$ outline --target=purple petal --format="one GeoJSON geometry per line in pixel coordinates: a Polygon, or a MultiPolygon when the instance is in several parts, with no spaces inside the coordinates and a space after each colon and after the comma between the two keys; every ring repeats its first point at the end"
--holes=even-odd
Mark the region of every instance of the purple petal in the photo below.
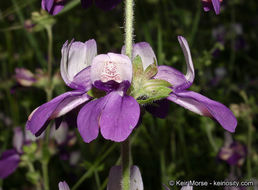
{"type": "Polygon", "coordinates": [[[71,84],[70,85],[71,88],[81,90],[87,91],[91,89],[92,85],[90,75],[90,66],[86,68],[81,71],[76,75],[75,75],[71,84]]]}
{"type": "Polygon", "coordinates": [[[178,40],[183,51],[186,63],[187,63],[187,72],[185,76],[185,77],[188,81],[192,83],[194,79],[195,75],[194,68],[192,60],[191,54],[188,43],[184,37],[180,36],[178,36],[178,40]]]}
{"type": "Polygon", "coordinates": [[[43,9],[50,13],[50,14],[55,15],[59,13],[63,8],[66,2],[66,0],[56,0],[58,1],[52,0],[42,0],[41,4],[42,8],[43,9]]]}
{"type": "MultiPolygon", "coordinates": [[[[113,166],[110,170],[108,179],[107,190],[122,190],[121,184],[122,174],[122,170],[121,166],[113,166]]],[[[143,183],[140,170],[139,169],[137,166],[131,166],[130,173],[130,189],[135,190],[143,190],[143,183]]]]}
{"type": "Polygon", "coordinates": [[[195,76],[193,64],[189,47],[187,42],[185,38],[181,36],[178,36],[178,40],[183,51],[187,65],[187,71],[186,75],[184,75],[179,71],[171,67],[165,66],[159,66],[158,68],[158,72],[154,78],[159,79],[165,80],[171,83],[174,92],[181,91],[182,91],[190,87],[192,84],[195,76]]]}
{"type": "Polygon", "coordinates": [[[172,93],[167,99],[172,101],[180,105],[189,110],[201,115],[207,116],[215,119],[222,127],[230,132],[234,132],[237,124],[237,121],[230,109],[227,108],[227,107],[220,103],[210,99],[202,95],[195,92],[189,91],[184,91],[176,93],[172,93]]]}
{"type": "Polygon", "coordinates": [[[171,67],[167,66],[158,66],[158,72],[155,76],[154,78],[157,79],[165,80],[169,82],[172,85],[173,91],[181,91],[190,87],[192,83],[186,80],[185,76],[179,71],[171,67]]]}
{"type": "MultiPolygon", "coordinates": [[[[138,55],[140,56],[142,61],[144,70],[150,65],[156,62],[157,65],[157,60],[154,52],[151,46],[146,42],[141,42],[133,45],[133,49],[132,56],[134,58],[138,55]]],[[[123,46],[122,51],[121,49],[122,54],[125,54],[125,46],[123,46]]]]}
{"type": "Polygon", "coordinates": [[[7,177],[11,174],[16,170],[18,166],[20,161],[20,157],[18,153],[13,149],[12,150],[8,150],[3,153],[0,159],[0,178],[3,179],[7,177]]]}
{"type": "Polygon", "coordinates": [[[80,111],[78,115],[77,122],[78,130],[84,141],[88,143],[97,138],[99,131],[99,118],[103,109],[105,105],[107,100],[106,96],[99,99],[94,100],[86,104],[80,111]]]}
{"type": "Polygon", "coordinates": [[[101,114],[101,116],[99,122],[101,133],[105,139],[107,139],[118,142],[124,141],[130,134],[137,124],[140,116],[140,109],[139,105],[135,99],[133,97],[129,96],[122,96],[118,93],[116,92],[112,92],[106,96],[108,100],[101,114]]]}
{"type": "Polygon", "coordinates": [[[69,186],[68,185],[64,180],[63,182],[59,182],[58,186],[59,188],[59,190],[70,190],[69,186]]]}
{"type": "Polygon", "coordinates": [[[66,84],[70,87],[74,89],[78,89],[85,88],[87,89],[91,87],[88,83],[89,76],[89,72],[86,68],[91,65],[93,58],[96,56],[97,52],[97,48],[95,40],[89,40],[84,43],[80,42],[73,42],[73,41],[69,44],[68,45],[68,41],[63,45],[62,50],[62,57],[60,69],[62,77],[66,84]]]}
{"type": "Polygon", "coordinates": [[[130,59],[126,56],[121,54],[109,53],[107,54],[103,54],[96,56],[93,60],[91,68],[91,80],[94,85],[95,80],[96,81],[100,81],[104,83],[112,80],[118,83],[120,83],[123,81],[127,81],[131,82],[132,78],[132,65],[130,59]]]}
{"type": "Polygon", "coordinates": [[[22,152],[22,147],[24,143],[24,139],[25,141],[23,131],[20,127],[18,127],[14,129],[13,143],[13,147],[20,153],[22,152]]]}
{"type": "Polygon", "coordinates": [[[207,12],[211,10],[212,8],[211,2],[206,1],[202,0],[202,5],[205,12],[207,12]]]}
{"type": "Polygon", "coordinates": [[[24,68],[16,68],[15,71],[15,78],[18,83],[23,86],[30,86],[37,81],[36,80],[36,79],[33,73],[30,71],[24,68]]]}
{"type": "Polygon", "coordinates": [[[83,92],[77,91],[70,91],[72,92],[67,92],[42,105],[32,112],[26,124],[26,128],[31,131],[31,132],[37,136],[41,134],[45,128],[46,127],[45,125],[48,121],[49,120],[63,115],[70,111],[76,107],[89,100],[89,96],[83,92]]]}
{"type": "Polygon", "coordinates": [[[217,16],[220,12],[220,0],[211,0],[212,2],[213,7],[216,14],[217,16]]]}
{"type": "Polygon", "coordinates": [[[93,0],[81,0],[81,4],[83,8],[87,8],[91,6],[93,4],[93,0]]]}
{"type": "Polygon", "coordinates": [[[110,10],[116,7],[122,0],[95,0],[95,2],[96,6],[106,11],[110,10]]]}

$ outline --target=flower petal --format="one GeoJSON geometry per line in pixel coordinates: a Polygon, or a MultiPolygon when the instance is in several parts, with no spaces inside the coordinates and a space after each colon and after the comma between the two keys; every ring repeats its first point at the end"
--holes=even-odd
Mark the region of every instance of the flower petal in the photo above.
{"type": "Polygon", "coordinates": [[[171,67],[165,66],[159,66],[158,68],[158,72],[154,78],[159,79],[165,80],[171,83],[174,92],[181,91],[182,91],[190,87],[192,84],[195,76],[193,64],[189,47],[187,42],[185,38],[181,36],[178,36],[178,40],[183,51],[187,65],[187,71],[186,75],[184,75],[179,71],[171,67]]]}
{"type": "MultiPolygon", "coordinates": [[[[108,180],[107,190],[122,190],[121,184],[122,174],[122,170],[121,166],[113,166],[110,170],[108,180]]],[[[138,167],[134,165],[135,166],[131,166],[130,171],[130,189],[135,190],[143,190],[143,183],[141,175],[141,173],[138,167]]]]}
{"type": "Polygon", "coordinates": [[[185,77],[188,81],[192,83],[194,79],[195,75],[194,68],[192,60],[191,54],[188,43],[184,37],[180,36],[178,36],[178,40],[183,51],[186,63],[187,63],[187,72],[185,76],[185,77]]]}
{"type": "Polygon", "coordinates": [[[183,91],[176,93],[172,93],[167,99],[172,101],[182,106],[187,109],[201,115],[207,116],[215,119],[222,127],[230,132],[234,132],[237,124],[237,121],[231,110],[227,108],[227,107],[220,103],[210,99],[202,95],[192,91],[183,91]]]}
{"type": "Polygon", "coordinates": [[[22,147],[24,143],[24,139],[25,141],[23,131],[20,127],[16,127],[18,128],[14,128],[13,144],[13,146],[17,151],[17,152],[21,153],[22,151],[22,147]]]}
{"type": "Polygon", "coordinates": [[[88,143],[97,138],[99,131],[99,118],[103,109],[107,101],[106,96],[99,99],[94,100],[86,104],[80,111],[78,115],[77,122],[78,130],[84,141],[88,143]]]}
{"type": "Polygon", "coordinates": [[[120,83],[123,81],[127,81],[131,82],[132,78],[132,65],[130,59],[126,56],[121,54],[109,53],[107,54],[103,54],[96,56],[93,60],[91,68],[91,80],[93,84],[97,81],[106,82],[110,81],[114,81],[118,83],[120,83]]]}
{"type": "Polygon", "coordinates": [[[81,71],[76,75],[75,75],[71,84],[70,83],[70,87],[72,87],[74,89],[82,90],[87,91],[91,89],[92,85],[90,75],[90,69],[91,67],[90,66],[86,68],[81,71]]]}
{"type": "Polygon", "coordinates": [[[212,2],[213,7],[216,14],[217,16],[220,12],[220,0],[211,0],[212,2]]]}
{"type": "Polygon", "coordinates": [[[61,95],[46,103],[39,107],[34,111],[33,112],[29,118],[26,124],[26,128],[31,131],[31,132],[37,136],[38,136],[42,133],[46,126],[45,124],[51,119],[62,116],[76,107],[89,100],[90,99],[88,95],[83,92],[79,91],[70,91],[72,92],[67,92],[61,95]]]}
{"type": "Polygon", "coordinates": [[[173,91],[181,91],[190,87],[192,83],[186,80],[185,76],[179,71],[171,67],[167,66],[158,66],[158,72],[155,76],[154,78],[157,79],[165,80],[169,82],[172,85],[173,91]]]}
{"type": "Polygon", "coordinates": [[[68,185],[64,180],[63,182],[59,182],[58,186],[59,188],[59,190],[70,190],[69,186],[68,185]]]}
{"type": "MultiPolygon", "coordinates": [[[[141,42],[133,45],[133,50],[132,55],[133,59],[138,55],[140,56],[143,64],[143,68],[144,70],[150,65],[156,62],[157,65],[157,60],[154,52],[152,48],[149,44],[150,43],[145,42],[141,42]]],[[[125,54],[125,46],[123,46],[122,51],[121,49],[122,54],[125,54]]]]}
{"type": "Polygon", "coordinates": [[[107,102],[101,114],[101,116],[99,122],[101,133],[105,139],[108,139],[116,142],[120,142],[125,140],[130,134],[137,124],[140,116],[140,107],[136,100],[133,97],[129,96],[121,96],[119,93],[115,92],[111,92],[110,94],[106,95],[107,99],[107,102]]]}
{"type": "Polygon", "coordinates": [[[70,87],[74,89],[78,89],[80,87],[86,87],[87,89],[87,84],[84,83],[85,79],[87,81],[88,79],[88,74],[86,73],[90,72],[86,70],[84,74],[83,70],[86,68],[91,65],[93,58],[96,56],[97,52],[97,48],[95,40],[91,39],[93,40],[89,40],[84,43],[80,42],[74,42],[72,41],[69,45],[67,41],[63,46],[62,51],[62,55],[61,66],[60,68],[62,77],[66,84],[70,87]],[[76,80],[76,76],[83,80],[76,80]],[[84,76],[86,78],[84,79],[83,78],[84,76]]]}
{"type": "Polygon", "coordinates": [[[43,9],[50,13],[50,14],[55,15],[59,13],[63,8],[66,2],[66,0],[60,0],[59,2],[55,3],[55,0],[42,0],[41,4],[42,8],[43,9]]]}
{"type": "Polygon", "coordinates": [[[18,153],[13,149],[12,150],[8,150],[3,153],[0,159],[0,179],[3,179],[7,177],[11,174],[16,170],[18,166],[20,161],[20,157],[18,153]]]}
{"type": "Polygon", "coordinates": [[[202,5],[205,12],[207,12],[211,10],[212,8],[212,6],[210,2],[206,0],[202,0],[202,5]]]}
{"type": "Polygon", "coordinates": [[[95,0],[95,2],[96,6],[106,11],[110,10],[116,7],[122,0],[95,0]]]}

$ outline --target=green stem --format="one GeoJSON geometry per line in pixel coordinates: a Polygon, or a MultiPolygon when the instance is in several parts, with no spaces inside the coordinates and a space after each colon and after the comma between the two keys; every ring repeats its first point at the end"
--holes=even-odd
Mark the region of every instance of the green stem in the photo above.
{"type": "MultiPolygon", "coordinates": [[[[47,67],[48,79],[48,86],[46,87],[47,101],[50,101],[52,97],[52,86],[51,82],[52,78],[51,79],[52,69],[52,61],[53,53],[52,55],[53,49],[53,41],[52,28],[51,26],[47,26],[46,28],[48,39],[48,63],[47,67]]],[[[43,176],[44,188],[45,190],[49,190],[49,182],[48,169],[48,165],[50,157],[48,146],[50,131],[50,127],[48,127],[46,131],[46,134],[43,145],[43,151],[42,168],[43,176]]]]}
{"type": "Polygon", "coordinates": [[[130,140],[128,137],[128,139],[123,142],[122,141],[121,148],[122,165],[122,190],[130,190],[130,140]]]}
{"type": "Polygon", "coordinates": [[[134,1],[132,0],[126,0],[125,3],[125,49],[126,55],[130,58],[132,58],[132,53],[133,35],[133,30],[134,32],[133,23],[134,16],[133,11],[134,1]]]}
{"type": "Polygon", "coordinates": [[[44,185],[44,190],[49,190],[49,185],[48,170],[48,161],[43,161],[42,164],[43,177],[44,185]]]}
{"type": "Polygon", "coordinates": [[[48,72],[48,76],[49,82],[51,81],[52,65],[52,59],[53,55],[52,57],[53,45],[53,41],[52,28],[51,26],[47,26],[46,28],[48,39],[48,66],[47,70],[48,72]]]}
{"type": "MultiPolygon", "coordinates": [[[[125,52],[127,56],[131,59],[132,59],[133,36],[133,32],[134,30],[133,26],[134,14],[134,10],[133,8],[134,4],[134,0],[125,0],[125,52]]],[[[130,190],[130,140],[128,137],[128,139],[123,142],[122,141],[121,147],[122,167],[122,190],[130,190]]]]}

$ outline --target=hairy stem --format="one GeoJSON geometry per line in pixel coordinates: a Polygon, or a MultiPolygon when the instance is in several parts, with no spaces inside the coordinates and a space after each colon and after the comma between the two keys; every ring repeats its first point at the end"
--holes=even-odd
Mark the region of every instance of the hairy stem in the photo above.
{"type": "Polygon", "coordinates": [[[125,49],[126,55],[130,58],[132,58],[132,49],[133,39],[133,35],[134,27],[133,29],[134,12],[133,8],[134,4],[134,1],[132,0],[126,0],[125,3],[125,49]]]}
{"type": "Polygon", "coordinates": [[[124,141],[121,145],[121,149],[122,165],[122,190],[130,190],[130,152],[131,154],[130,145],[130,140],[128,137],[128,139],[124,141]]]}

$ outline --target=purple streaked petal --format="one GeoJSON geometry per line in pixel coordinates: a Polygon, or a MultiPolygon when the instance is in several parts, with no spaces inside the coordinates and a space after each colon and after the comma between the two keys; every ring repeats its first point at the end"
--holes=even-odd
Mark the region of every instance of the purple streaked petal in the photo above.
{"type": "Polygon", "coordinates": [[[81,0],[81,4],[83,8],[87,8],[91,6],[93,4],[93,0],[81,0]]]}
{"type": "MultiPolygon", "coordinates": [[[[149,44],[150,43],[145,42],[141,42],[133,45],[133,49],[132,56],[134,58],[138,55],[140,56],[142,61],[144,70],[150,65],[156,62],[156,66],[157,64],[157,60],[154,52],[152,48],[149,44]]],[[[125,46],[123,46],[121,51],[123,55],[124,53],[125,55],[125,46]]]]}
{"type": "Polygon", "coordinates": [[[18,153],[13,149],[12,150],[8,150],[3,153],[0,159],[0,178],[3,179],[7,177],[11,174],[16,170],[18,166],[20,161],[20,157],[18,153]]]}
{"type": "Polygon", "coordinates": [[[185,76],[185,77],[188,81],[192,83],[194,79],[195,75],[194,68],[192,60],[191,54],[188,43],[184,37],[180,36],[178,36],[178,40],[181,47],[183,51],[186,63],[187,63],[187,72],[185,76]]]}
{"type": "Polygon", "coordinates": [[[212,2],[213,7],[216,14],[217,16],[220,12],[220,0],[211,0],[212,2]]]}
{"type": "Polygon", "coordinates": [[[140,116],[140,107],[136,100],[133,97],[129,96],[122,96],[118,93],[116,92],[112,92],[106,96],[108,100],[102,112],[100,117],[99,122],[101,133],[105,139],[111,140],[116,142],[120,142],[125,140],[130,134],[137,124],[140,116]]]}
{"type": "Polygon", "coordinates": [[[104,83],[112,80],[118,83],[120,83],[125,80],[131,82],[132,78],[132,65],[130,60],[126,55],[111,53],[107,53],[109,54],[102,54],[95,57],[92,62],[91,71],[91,80],[94,85],[95,80],[96,81],[100,81],[104,83]]]}
{"type": "Polygon", "coordinates": [[[23,131],[20,127],[18,127],[14,129],[13,143],[13,147],[17,150],[17,152],[21,153],[22,151],[22,147],[24,143],[24,139],[25,141],[23,131]]]}
{"type": "Polygon", "coordinates": [[[107,11],[112,9],[116,7],[122,0],[95,0],[95,2],[96,6],[102,9],[103,10],[107,11]]]}
{"type": "Polygon", "coordinates": [[[230,132],[234,132],[237,124],[237,121],[231,110],[227,108],[227,107],[220,103],[210,99],[202,95],[192,91],[181,91],[183,92],[172,93],[167,99],[172,101],[180,105],[185,108],[198,114],[210,117],[215,119],[222,127],[230,132]]]}
{"type": "Polygon", "coordinates": [[[76,107],[89,100],[89,96],[83,92],[79,91],[70,91],[72,92],[67,92],[55,98],[39,107],[35,110],[32,113],[29,117],[29,118],[26,124],[26,128],[31,131],[31,132],[37,136],[41,134],[45,128],[45,124],[51,119],[62,116],[76,107]]]}
{"type": "MultiPolygon", "coordinates": [[[[122,174],[122,170],[121,166],[112,166],[112,167],[110,170],[108,179],[107,190],[122,190],[121,184],[122,174]]],[[[131,166],[130,171],[130,189],[135,190],[143,190],[143,183],[140,170],[139,169],[137,166],[131,166]]]]}
{"type": "Polygon", "coordinates": [[[78,115],[77,122],[78,130],[84,141],[88,143],[97,138],[99,131],[99,119],[102,111],[105,105],[107,100],[107,96],[94,100],[86,104],[80,111],[78,115]]]}
{"type": "Polygon", "coordinates": [[[59,182],[58,186],[59,188],[59,190],[70,190],[69,186],[68,185],[64,180],[63,182],[59,182]]]}
{"type": "Polygon", "coordinates": [[[85,70],[85,73],[83,70],[90,66],[94,57],[96,56],[97,52],[97,48],[95,40],[91,39],[93,40],[89,40],[84,43],[80,42],[73,42],[73,41],[69,44],[68,45],[68,41],[63,45],[62,50],[62,57],[60,69],[62,77],[66,84],[70,87],[75,89],[79,89],[82,87],[88,88],[87,82],[86,84],[83,82],[88,81],[88,72],[90,71],[85,70]],[[79,76],[79,80],[75,79],[79,76]]]}

